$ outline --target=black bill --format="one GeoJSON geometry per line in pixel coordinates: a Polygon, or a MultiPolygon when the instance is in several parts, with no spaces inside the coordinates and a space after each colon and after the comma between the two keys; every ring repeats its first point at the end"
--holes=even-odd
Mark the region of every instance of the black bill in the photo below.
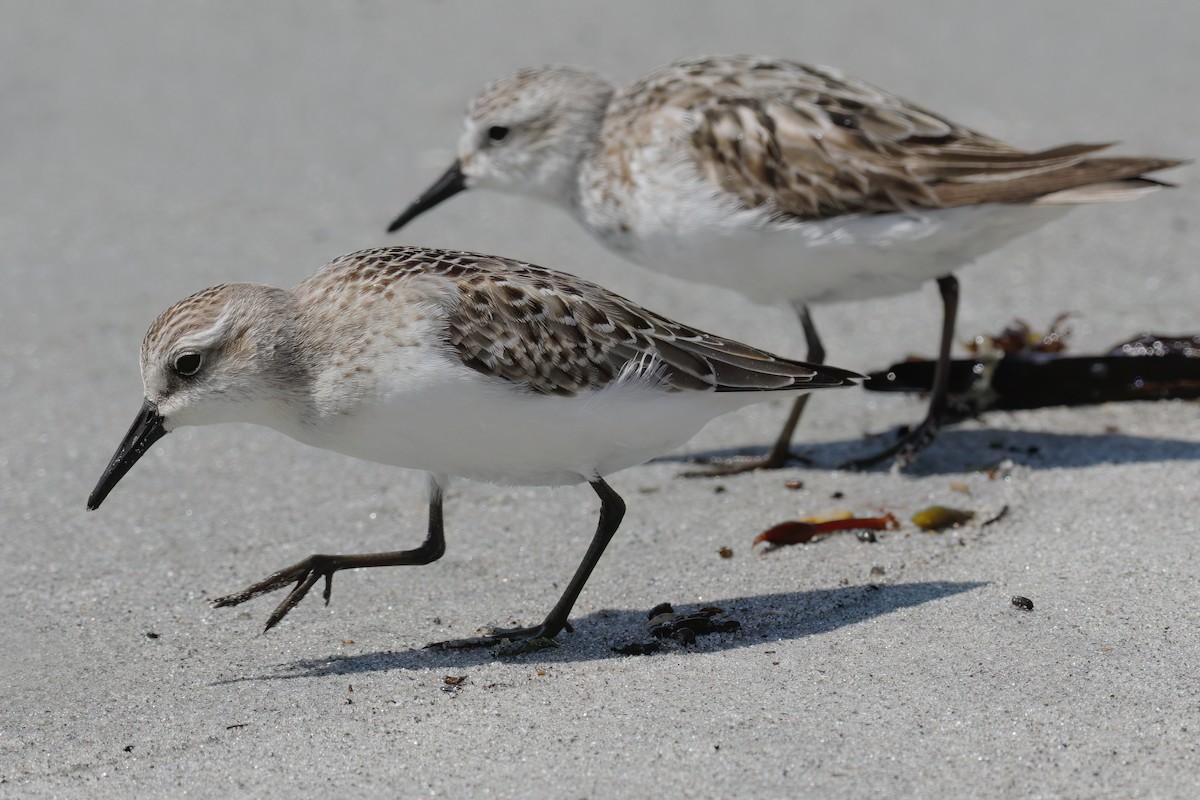
{"type": "Polygon", "coordinates": [[[99,507],[108,494],[128,471],[155,442],[167,433],[163,425],[163,418],[153,404],[146,399],[133,423],[88,499],[87,506],[88,510],[94,510],[99,507]]]}
{"type": "Polygon", "coordinates": [[[419,215],[467,188],[465,177],[461,168],[461,162],[456,160],[448,170],[432,185],[424,192],[401,214],[388,226],[387,233],[395,232],[419,215]]]}

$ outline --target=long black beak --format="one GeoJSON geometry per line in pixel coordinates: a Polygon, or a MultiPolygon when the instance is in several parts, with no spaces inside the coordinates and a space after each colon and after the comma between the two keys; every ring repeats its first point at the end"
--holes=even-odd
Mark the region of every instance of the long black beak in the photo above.
{"type": "Polygon", "coordinates": [[[163,425],[164,419],[153,404],[146,399],[133,423],[88,499],[87,505],[88,511],[97,509],[112,489],[148,449],[159,439],[167,433],[163,425]]]}
{"type": "Polygon", "coordinates": [[[414,218],[467,188],[460,161],[456,160],[448,170],[432,185],[424,192],[401,214],[388,226],[387,233],[394,233],[414,218]]]}

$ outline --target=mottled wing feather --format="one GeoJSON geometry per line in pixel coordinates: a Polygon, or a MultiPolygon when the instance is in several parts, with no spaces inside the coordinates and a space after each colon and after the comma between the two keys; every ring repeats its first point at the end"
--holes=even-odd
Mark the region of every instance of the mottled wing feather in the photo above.
{"type": "Polygon", "coordinates": [[[370,287],[380,287],[416,276],[437,276],[452,282],[457,300],[448,311],[447,339],[450,348],[468,367],[538,394],[568,396],[629,379],[656,382],[666,390],[743,391],[805,389],[851,385],[856,373],[777,358],[769,353],[673,322],[589,282],[521,262],[469,253],[397,247],[364,251],[340,258],[329,267],[370,287]]]}
{"type": "Polygon", "coordinates": [[[603,387],[617,378],[623,366],[622,353],[633,353],[644,347],[645,337],[627,320],[614,320],[600,304],[591,301],[579,290],[587,287],[566,287],[550,273],[540,274],[524,266],[520,272],[500,272],[490,269],[481,269],[455,277],[462,301],[449,322],[449,343],[469,367],[485,374],[503,378],[541,394],[572,395],[582,390],[603,387]]]}
{"type": "Polygon", "coordinates": [[[585,280],[513,260],[471,253],[399,246],[366,250],[339,257],[295,290],[304,293],[334,293],[350,284],[359,297],[390,300],[397,284],[433,278],[437,283],[421,290],[448,299],[439,302],[446,316],[446,342],[450,351],[472,370],[510,382],[536,394],[569,396],[628,380],[660,385],[666,391],[704,390],[716,392],[809,389],[852,385],[860,374],[778,358],[769,353],[671,321],[585,280]]]}
{"type": "Polygon", "coordinates": [[[1108,145],[1074,144],[1032,154],[964,127],[873,86],[825,68],[772,59],[728,55],[674,63],[632,84],[614,102],[609,121],[616,129],[637,127],[640,115],[684,112],[693,159],[706,178],[745,208],[768,208],[780,219],[815,220],[853,213],[875,213],[998,202],[1017,202],[1095,182],[1138,179],[1141,173],[1181,163],[1163,159],[1087,159],[1088,155],[1108,145]]]}

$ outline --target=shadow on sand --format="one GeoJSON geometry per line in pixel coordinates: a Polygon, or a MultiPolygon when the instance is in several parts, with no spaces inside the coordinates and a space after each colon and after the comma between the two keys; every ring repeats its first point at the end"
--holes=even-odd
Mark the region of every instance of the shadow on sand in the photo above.
{"type": "MultiPolygon", "coordinates": [[[[921,452],[904,472],[914,476],[963,473],[988,467],[1003,459],[1034,469],[1082,468],[1105,464],[1127,464],[1200,459],[1200,442],[1184,440],[1134,436],[1116,433],[1095,435],[1063,434],[1004,429],[963,430],[950,429],[942,431],[930,447],[921,452]]],[[[805,464],[816,468],[829,469],[853,458],[865,456],[891,443],[894,433],[889,433],[866,438],[797,445],[794,449],[798,465],[805,464]]],[[[769,448],[763,447],[704,451],[658,458],[654,463],[703,463],[765,454],[769,448]]],[[[891,461],[885,461],[872,471],[887,471],[891,461]]]]}
{"type": "MultiPolygon", "coordinates": [[[[777,593],[703,603],[724,609],[723,619],[737,619],[743,626],[736,632],[704,636],[687,649],[699,652],[715,652],[758,646],[774,641],[797,639],[826,632],[985,586],[982,582],[927,582],[890,585],[869,585],[798,592],[777,593]]],[[[268,675],[248,676],[220,681],[214,685],[247,681],[283,680],[399,670],[460,669],[503,660],[543,663],[563,663],[626,657],[613,652],[612,647],[635,641],[648,641],[646,610],[602,610],[573,620],[575,632],[559,634],[560,647],[512,657],[499,657],[494,649],[450,650],[417,648],[305,660],[278,665],[278,671],[268,675]]],[[[684,614],[699,610],[703,604],[676,605],[675,611],[684,614]]],[[[671,643],[664,649],[677,651],[680,647],[671,643]]]]}

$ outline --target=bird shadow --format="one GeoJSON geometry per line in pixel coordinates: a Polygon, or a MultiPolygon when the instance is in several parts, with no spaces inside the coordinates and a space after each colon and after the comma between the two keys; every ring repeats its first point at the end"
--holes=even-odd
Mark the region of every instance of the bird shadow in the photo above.
{"type": "MultiPolygon", "coordinates": [[[[1088,435],[1005,429],[946,429],[904,469],[905,473],[914,476],[962,473],[987,468],[1004,459],[1034,469],[1082,468],[1105,464],[1130,464],[1170,461],[1200,460],[1200,441],[1136,436],[1119,433],[1088,435]]],[[[864,456],[892,442],[894,433],[858,439],[849,439],[809,444],[795,449],[796,463],[822,469],[833,469],[852,459],[864,456]]],[[[751,447],[710,450],[662,457],[651,463],[711,463],[766,454],[768,447],[751,447]]],[[[867,471],[888,471],[892,461],[888,459],[867,471]]]]}
{"type": "MultiPolygon", "coordinates": [[[[907,608],[983,587],[985,582],[924,582],[886,585],[874,584],[799,592],[776,593],[675,606],[675,612],[681,615],[698,612],[702,607],[715,606],[723,610],[720,620],[736,619],[741,627],[733,632],[702,636],[686,649],[695,652],[718,652],[756,646],[773,641],[797,639],[828,632],[907,608]]],[[[574,619],[574,633],[560,633],[557,647],[522,655],[502,656],[493,648],[467,649],[444,649],[428,647],[301,660],[278,665],[272,674],[245,676],[216,681],[213,685],[386,672],[395,670],[462,669],[503,660],[516,662],[565,663],[626,657],[612,648],[625,643],[652,641],[647,628],[646,611],[605,609],[574,619]]],[[[684,647],[669,641],[662,646],[664,651],[681,651],[684,647]]]]}

